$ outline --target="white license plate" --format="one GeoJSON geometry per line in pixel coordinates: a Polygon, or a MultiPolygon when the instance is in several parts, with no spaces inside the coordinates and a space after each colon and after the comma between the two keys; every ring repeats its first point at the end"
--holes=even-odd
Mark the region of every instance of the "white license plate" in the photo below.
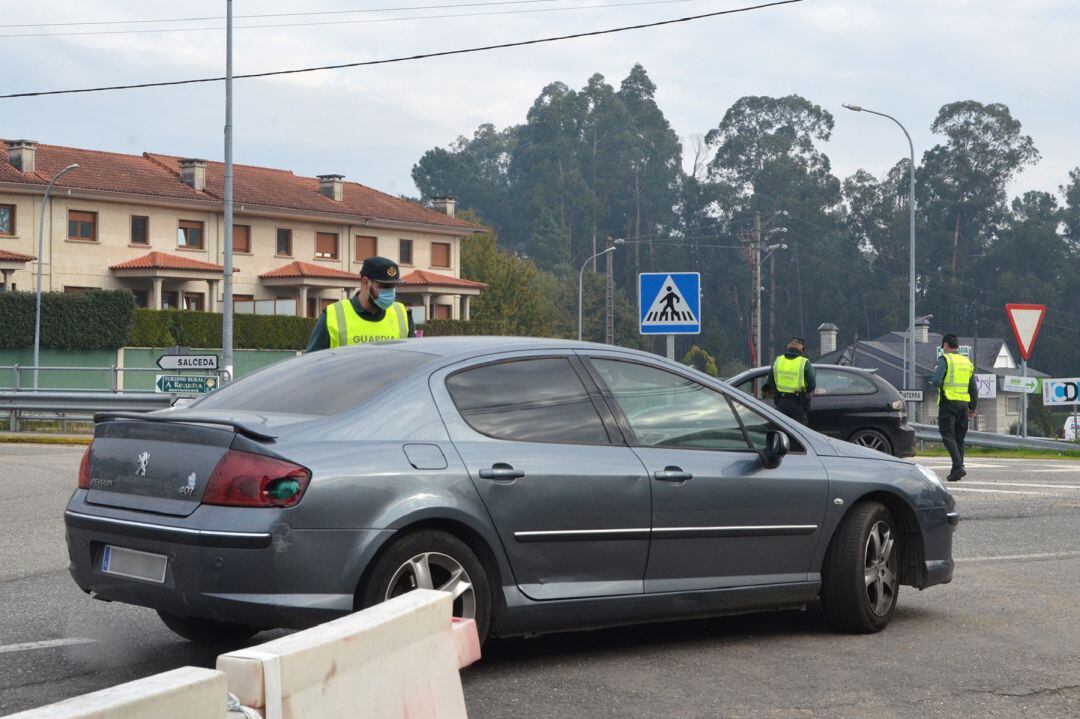
{"type": "Polygon", "coordinates": [[[155,554],[106,545],[102,561],[102,571],[109,574],[158,583],[164,583],[169,559],[164,555],[155,554]]]}

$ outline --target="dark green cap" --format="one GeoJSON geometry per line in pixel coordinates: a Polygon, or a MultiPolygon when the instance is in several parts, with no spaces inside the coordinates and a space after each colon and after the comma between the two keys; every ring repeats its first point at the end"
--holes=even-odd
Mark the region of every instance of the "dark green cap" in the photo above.
{"type": "Polygon", "coordinates": [[[376,282],[383,284],[397,284],[401,282],[401,275],[399,266],[393,261],[385,257],[375,256],[364,260],[360,273],[360,277],[366,277],[376,282]]]}

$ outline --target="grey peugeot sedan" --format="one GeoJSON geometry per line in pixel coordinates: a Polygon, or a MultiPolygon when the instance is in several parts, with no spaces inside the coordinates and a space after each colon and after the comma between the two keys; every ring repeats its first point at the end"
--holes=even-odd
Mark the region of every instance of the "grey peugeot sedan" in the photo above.
{"type": "Polygon", "coordinates": [[[903,584],[921,589],[952,580],[952,536],[960,516],[937,475],[909,461],[827,437],[789,420],[769,406],[693,369],[638,351],[581,342],[520,338],[420,338],[324,351],[275,364],[220,389],[187,407],[145,414],[100,414],[65,516],[71,575],[95,599],[151,606],[175,633],[199,642],[237,641],[269,627],[306,627],[423,586],[453,592],[456,615],[474,618],[483,638],[722,614],[803,607],[820,599],[825,617],[840,630],[871,633],[887,626],[903,584]]]}

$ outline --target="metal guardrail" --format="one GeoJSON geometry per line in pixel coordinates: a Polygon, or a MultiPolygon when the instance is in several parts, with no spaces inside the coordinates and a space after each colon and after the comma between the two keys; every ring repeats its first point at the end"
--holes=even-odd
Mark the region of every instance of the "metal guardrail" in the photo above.
{"type": "MultiPolygon", "coordinates": [[[[0,414],[9,413],[11,431],[20,431],[24,414],[49,415],[59,419],[62,432],[66,429],[66,421],[73,417],[89,417],[100,411],[151,411],[170,407],[177,398],[191,395],[120,389],[123,373],[166,373],[157,367],[81,367],[6,365],[0,367],[0,371],[12,371],[14,381],[12,388],[0,388],[0,414]],[[111,390],[95,389],[32,389],[25,387],[25,382],[36,368],[40,373],[55,372],[109,372],[111,376],[111,390]]],[[[167,373],[197,376],[216,376],[219,380],[228,375],[222,371],[185,370],[167,373]]]]}
{"type": "MultiPolygon", "coordinates": [[[[1057,451],[1073,451],[1080,452],[1080,444],[1054,439],[1005,435],[983,432],[969,431],[966,436],[965,443],[967,445],[1006,449],[1035,449],[1057,451]]],[[[937,425],[910,423],[916,431],[916,439],[926,441],[941,443],[941,436],[937,425]]]]}

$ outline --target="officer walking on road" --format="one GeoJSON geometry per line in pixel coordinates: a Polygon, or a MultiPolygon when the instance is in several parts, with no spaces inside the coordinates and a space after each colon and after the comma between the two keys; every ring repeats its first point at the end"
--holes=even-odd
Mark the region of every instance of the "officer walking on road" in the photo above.
{"type": "Polygon", "coordinates": [[[939,409],[938,424],[943,443],[950,456],[952,464],[951,470],[947,477],[947,481],[958,481],[967,474],[964,465],[964,441],[968,430],[969,418],[976,415],[978,392],[974,376],[976,368],[968,358],[958,353],[959,343],[957,334],[945,334],[942,340],[943,354],[939,359],[933,375],[930,379],[931,384],[938,388],[938,399],[939,409]]]}
{"type": "Polygon", "coordinates": [[[813,366],[803,354],[805,345],[802,338],[794,337],[789,340],[784,354],[776,358],[768,379],[763,388],[763,393],[772,392],[775,396],[775,406],[779,411],[803,424],[807,424],[810,404],[810,396],[816,388],[816,376],[813,366]]]}
{"type": "Polygon", "coordinates": [[[400,269],[396,263],[384,257],[372,257],[364,260],[360,273],[361,281],[360,290],[350,298],[332,303],[319,318],[307,345],[306,352],[355,344],[377,342],[412,337],[414,328],[411,313],[404,305],[396,301],[396,286],[401,282],[400,269]]]}

